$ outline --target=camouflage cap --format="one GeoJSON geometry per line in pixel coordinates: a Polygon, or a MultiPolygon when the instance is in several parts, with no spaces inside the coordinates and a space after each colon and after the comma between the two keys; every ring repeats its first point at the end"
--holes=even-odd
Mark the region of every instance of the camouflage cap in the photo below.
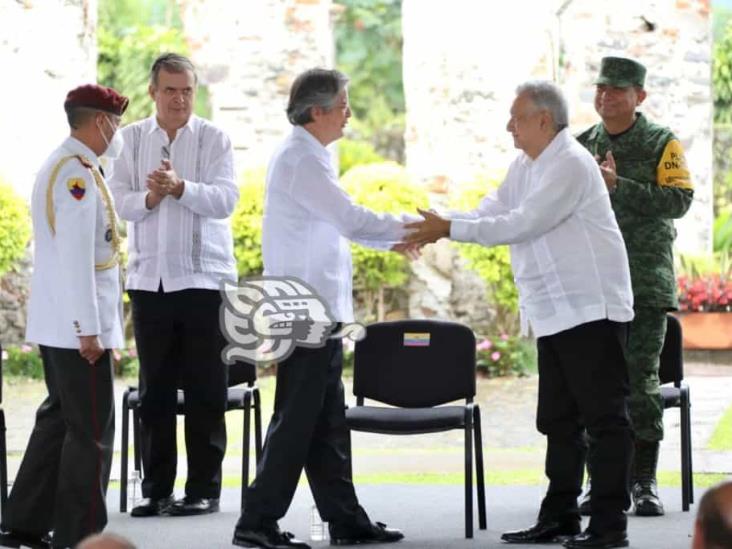
{"type": "Polygon", "coordinates": [[[594,84],[603,84],[622,88],[627,87],[636,86],[643,87],[646,73],[646,69],[643,65],[636,61],[631,59],[619,57],[603,57],[601,63],[600,74],[594,84]]]}

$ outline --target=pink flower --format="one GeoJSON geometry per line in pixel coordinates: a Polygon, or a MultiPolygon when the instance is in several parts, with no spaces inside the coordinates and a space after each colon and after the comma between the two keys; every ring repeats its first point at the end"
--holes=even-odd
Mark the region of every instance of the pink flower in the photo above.
{"type": "Polygon", "coordinates": [[[133,347],[129,349],[128,354],[129,357],[135,359],[133,358],[137,358],[137,352],[135,347],[133,347]]]}
{"type": "Polygon", "coordinates": [[[20,347],[20,351],[23,353],[28,353],[32,351],[33,349],[30,345],[24,344],[20,347]]]}
{"type": "Polygon", "coordinates": [[[489,339],[485,339],[477,345],[477,350],[482,351],[486,351],[492,348],[492,343],[489,339]]]}
{"type": "Polygon", "coordinates": [[[496,351],[491,354],[491,358],[494,362],[499,360],[501,356],[501,353],[497,351],[496,351]]]}
{"type": "Polygon", "coordinates": [[[503,341],[507,341],[509,338],[508,334],[504,333],[500,336],[503,341]]]}

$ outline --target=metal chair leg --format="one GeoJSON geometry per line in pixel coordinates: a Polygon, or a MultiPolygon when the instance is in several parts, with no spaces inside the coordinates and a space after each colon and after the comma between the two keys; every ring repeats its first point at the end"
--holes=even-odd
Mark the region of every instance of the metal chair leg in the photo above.
{"type": "Polygon", "coordinates": [[[0,409],[0,519],[4,522],[8,498],[8,485],[7,462],[7,451],[6,426],[4,410],[0,409]]]}
{"type": "Polygon", "coordinates": [[[120,512],[123,513],[127,512],[127,490],[128,468],[129,427],[129,407],[128,402],[129,394],[129,390],[124,393],[122,404],[122,422],[121,445],[121,462],[120,485],[120,512]]]}
{"type": "Polygon", "coordinates": [[[261,397],[258,386],[253,388],[253,401],[254,413],[255,433],[254,431],[255,439],[255,451],[256,463],[259,464],[262,452],[262,429],[261,406],[261,397]]]}
{"type": "Polygon", "coordinates": [[[479,529],[483,530],[487,529],[485,492],[484,471],[482,439],[480,410],[478,405],[474,405],[474,420],[476,475],[478,506],[479,529]]]}
{"type": "Polygon", "coordinates": [[[243,400],[243,429],[242,452],[242,480],[240,504],[242,512],[245,504],[245,496],[246,490],[249,484],[250,441],[251,413],[251,392],[247,391],[244,395],[243,400]]]}
{"type": "Polygon", "coordinates": [[[465,411],[465,537],[469,539],[473,537],[473,510],[472,487],[472,457],[473,451],[472,447],[473,415],[472,406],[466,406],[465,411]]]}

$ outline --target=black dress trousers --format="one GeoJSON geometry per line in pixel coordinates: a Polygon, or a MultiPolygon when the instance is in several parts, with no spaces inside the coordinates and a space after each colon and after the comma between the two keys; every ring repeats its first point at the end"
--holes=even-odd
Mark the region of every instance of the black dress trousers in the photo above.
{"type": "Polygon", "coordinates": [[[298,347],[290,357],[278,366],[274,411],[267,434],[256,477],[246,492],[244,511],[236,527],[247,529],[273,524],[286,514],[296,489],[301,473],[305,471],[316,504],[323,521],[355,528],[367,526],[370,522],[364,510],[359,505],[352,480],[350,432],[346,425],[344,391],[341,378],[343,357],[341,340],[329,340],[324,347],[312,349],[298,347]]]}
{"type": "Polygon", "coordinates": [[[106,351],[94,365],[90,365],[77,350],[40,346],[48,395],[37,411],[35,425],[10,494],[3,525],[3,530],[12,530],[42,536],[54,530],[54,546],[71,547],[88,535],[102,530],[107,522],[105,499],[113,453],[114,431],[114,407],[111,351],[106,351]]]}
{"type": "Polygon", "coordinates": [[[226,408],[228,369],[221,359],[221,353],[226,344],[219,325],[220,294],[218,290],[190,289],[165,293],[161,289],[157,292],[134,290],[128,291],[132,304],[134,330],[140,364],[139,376],[141,433],[143,471],[142,492],[144,497],[159,499],[173,493],[177,464],[176,427],[177,389],[182,388],[185,394],[185,435],[188,469],[185,495],[198,498],[216,498],[220,496],[222,475],[221,468],[226,446],[225,412],[226,408]]]}
{"type": "Polygon", "coordinates": [[[629,394],[628,373],[624,353],[627,340],[627,324],[603,320],[586,323],[550,336],[538,338],[539,396],[538,400],[537,427],[547,438],[546,469],[549,486],[540,511],[540,519],[579,518],[577,499],[580,493],[587,447],[584,431],[585,426],[593,442],[593,450],[589,456],[589,467],[592,472],[592,513],[589,528],[596,533],[626,530],[625,510],[630,504],[629,479],[633,448],[633,433],[628,414],[627,401],[629,394]]]}

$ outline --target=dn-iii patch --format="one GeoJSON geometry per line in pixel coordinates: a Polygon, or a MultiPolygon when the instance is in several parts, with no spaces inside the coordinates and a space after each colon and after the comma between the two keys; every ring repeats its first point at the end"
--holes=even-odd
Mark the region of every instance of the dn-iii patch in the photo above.
{"type": "Polygon", "coordinates": [[[657,182],[659,186],[674,187],[688,189],[693,189],[683,149],[679,141],[674,139],[667,143],[660,162],[657,167],[657,182]]]}

